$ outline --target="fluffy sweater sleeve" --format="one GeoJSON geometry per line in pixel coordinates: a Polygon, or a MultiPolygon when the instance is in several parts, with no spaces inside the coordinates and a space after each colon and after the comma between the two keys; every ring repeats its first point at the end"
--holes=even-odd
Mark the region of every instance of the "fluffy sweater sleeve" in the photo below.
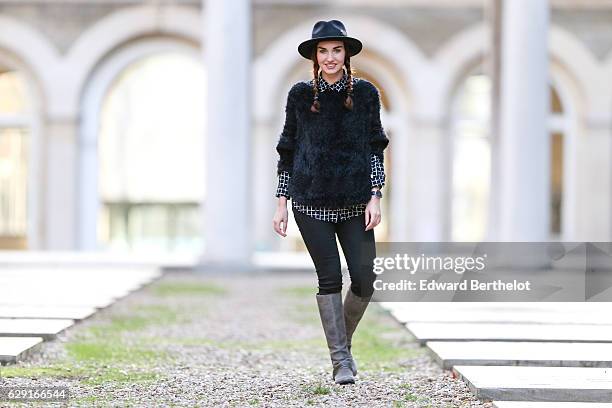
{"type": "Polygon", "coordinates": [[[282,132],[279,138],[276,148],[279,155],[279,158],[277,166],[277,176],[286,171],[290,176],[293,168],[293,160],[295,145],[295,135],[297,127],[295,100],[296,85],[294,85],[288,94],[285,109],[285,120],[282,132]]]}
{"type": "Polygon", "coordinates": [[[372,98],[369,105],[370,106],[369,119],[369,126],[371,151],[383,164],[384,158],[383,152],[389,143],[389,141],[383,128],[381,122],[380,114],[381,106],[380,95],[376,87],[372,86],[372,93],[371,91],[372,98]]]}

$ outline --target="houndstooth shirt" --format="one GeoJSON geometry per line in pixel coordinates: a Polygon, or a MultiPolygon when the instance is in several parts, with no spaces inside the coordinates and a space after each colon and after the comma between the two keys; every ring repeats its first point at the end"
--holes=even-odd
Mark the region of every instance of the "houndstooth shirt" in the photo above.
{"type": "MultiPolygon", "coordinates": [[[[292,201],[292,207],[296,210],[319,220],[337,223],[359,215],[364,215],[367,204],[358,204],[338,209],[334,209],[305,205],[292,201]]],[[[384,167],[377,156],[371,154],[371,177],[372,187],[377,187],[382,188],[385,183],[385,178],[384,167]]],[[[319,75],[319,92],[331,91],[342,92],[348,83],[348,77],[345,72],[343,77],[339,80],[332,84],[328,83],[319,75]]],[[[279,173],[276,197],[284,196],[290,198],[288,194],[288,186],[290,182],[290,174],[286,171],[279,173]]]]}

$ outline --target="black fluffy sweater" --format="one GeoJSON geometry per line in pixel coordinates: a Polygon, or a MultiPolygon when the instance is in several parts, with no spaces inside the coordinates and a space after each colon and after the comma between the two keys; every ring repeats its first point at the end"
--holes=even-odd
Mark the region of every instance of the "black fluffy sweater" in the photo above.
{"type": "Polygon", "coordinates": [[[312,80],[295,83],[289,92],[285,110],[286,114],[285,123],[276,148],[280,157],[277,167],[277,174],[286,170],[292,175],[288,193],[293,199],[301,204],[337,208],[360,203],[366,203],[371,199],[370,154],[375,153],[383,164],[383,152],[389,142],[380,121],[380,96],[376,87],[366,79],[354,78],[353,93],[353,110],[346,109],[343,103],[347,92],[325,92],[319,94],[320,112],[316,113],[310,110],[313,100],[313,89],[312,80]]]}

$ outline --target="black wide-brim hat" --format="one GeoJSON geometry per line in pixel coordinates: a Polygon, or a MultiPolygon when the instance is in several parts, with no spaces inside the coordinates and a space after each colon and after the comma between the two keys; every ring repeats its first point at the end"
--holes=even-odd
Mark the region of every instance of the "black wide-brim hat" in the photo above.
{"type": "Polygon", "coordinates": [[[348,57],[354,56],[360,52],[362,48],[362,44],[360,40],[347,36],[347,33],[343,23],[338,20],[333,20],[329,21],[318,21],[314,26],[312,32],[312,38],[301,43],[298,47],[298,52],[305,58],[311,60],[312,52],[318,42],[328,40],[339,40],[344,42],[346,51],[348,57]]]}

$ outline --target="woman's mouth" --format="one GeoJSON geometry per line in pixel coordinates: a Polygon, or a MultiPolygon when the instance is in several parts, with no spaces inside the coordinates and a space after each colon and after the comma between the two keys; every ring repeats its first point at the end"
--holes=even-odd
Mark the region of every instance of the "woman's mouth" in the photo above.
{"type": "Polygon", "coordinates": [[[331,64],[333,65],[327,65],[325,66],[329,69],[331,69],[335,68],[336,64],[331,64]]]}

